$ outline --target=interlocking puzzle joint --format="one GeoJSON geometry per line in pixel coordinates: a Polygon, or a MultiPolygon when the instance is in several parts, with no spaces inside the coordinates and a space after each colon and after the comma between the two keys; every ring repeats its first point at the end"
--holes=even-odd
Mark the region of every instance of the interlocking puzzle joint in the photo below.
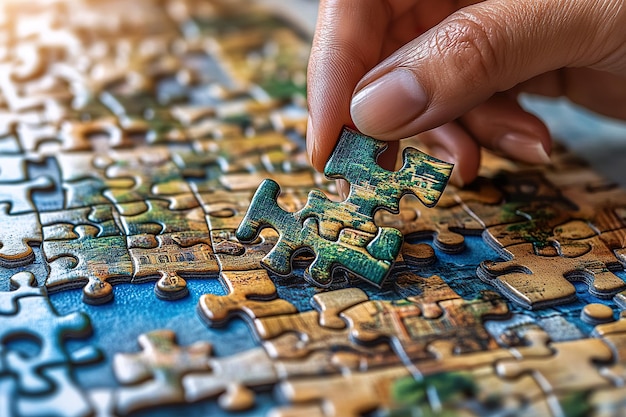
{"type": "Polygon", "coordinates": [[[400,200],[404,194],[413,194],[426,206],[431,207],[438,201],[449,179],[453,165],[431,157],[412,148],[407,148],[403,154],[404,165],[396,172],[385,170],[376,163],[377,156],[387,147],[385,143],[359,133],[348,128],[344,128],[334,151],[325,168],[325,175],[329,178],[343,178],[351,183],[349,197],[343,202],[333,202],[317,189],[310,192],[305,206],[298,212],[287,212],[278,205],[279,185],[271,179],[264,180],[253,197],[249,208],[236,233],[237,238],[246,244],[256,239],[263,228],[269,227],[278,231],[280,236],[278,243],[261,262],[263,266],[280,275],[288,275],[292,273],[291,261],[295,253],[307,247],[315,253],[315,260],[305,272],[305,279],[318,286],[327,287],[331,285],[334,271],[341,269],[354,273],[379,288],[388,274],[402,246],[403,236],[397,229],[380,227],[374,224],[374,214],[379,208],[398,213],[400,200]]]}

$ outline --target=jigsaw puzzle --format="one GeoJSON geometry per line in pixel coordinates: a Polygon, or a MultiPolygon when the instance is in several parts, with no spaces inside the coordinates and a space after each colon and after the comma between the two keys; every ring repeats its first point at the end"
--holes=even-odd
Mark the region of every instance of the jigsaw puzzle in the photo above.
{"type": "Polygon", "coordinates": [[[88,0],[0,1],[0,355],[0,416],[122,417],[127,416],[301,416],[348,417],[384,416],[601,417],[624,415],[626,390],[626,193],[557,143],[549,167],[527,167],[484,151],[479,179],[461,188],[446,185],[451,166],[412,148],[428,150],[412,139],[398,159],[399,171],[386,171],[375,163],[385,144],[346,128],[323,174],[310,168],[306,152],[306,68],[311,39],[295,22],[316,5],[314,0],[157,0],[96,2],[88,0]],[[333,182],[337,177],[348,181],[351,193],[342,201],[333,182]]]}

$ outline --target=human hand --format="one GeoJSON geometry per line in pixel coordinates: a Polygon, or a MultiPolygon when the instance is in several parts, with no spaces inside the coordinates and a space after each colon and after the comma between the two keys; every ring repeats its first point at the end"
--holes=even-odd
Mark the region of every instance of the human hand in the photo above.
{"type": "Polygon", "coordinates": [[[574,102],[611,117],[626,119],[626,0],[489,0],[479,3],[468,1],[438,0],[322,0],[308,70],[309,122],[307,132],[307,148],[314,168],[322,170],[336,142],[343,125],[353,125],[363,133],[389,141],[389,150],[381,159],[381,165],[392,168],[398,148],[397,140],[418,134],[434,156],[456,164],[451,181],[457,185],[471,182],[478,173],[481,145],[514,159],[529,163],[549,163],[550,135],[542,121],[520,108],[516,98],[520,92],[567,97],[574,102]]]}

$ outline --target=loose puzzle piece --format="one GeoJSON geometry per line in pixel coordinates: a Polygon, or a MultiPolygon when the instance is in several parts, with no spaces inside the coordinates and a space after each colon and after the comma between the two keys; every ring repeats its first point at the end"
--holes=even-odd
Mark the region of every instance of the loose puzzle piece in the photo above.
{"type": "MultiPolygon", "coordinates": [[[[315,260],[305,272],[305,278],[320,286],[328,287],[332,281],[332,273],[337,264],[379,286],[386,276],[402,244],[402,236],[397,230],[388,228],[382,229],[376,236],[355,230],[344,229],[336,242],[326,240],[319,236],[317,222],[312,218],[305,219],[301,217],[306,211],[307,207],[295,213],[284,211],[276,201],[280,192],[278,184],[271,180],[265,180],[258,189],[240,226],[237,230],[237,238],[245,243],[252,242],[263,228],[271,227],[279,231],[279,239],[276,245],[261,261],[262,265],[280,275],[290,275],[292,258],[303,249],[312,250],[316,256],[315,260]],[[371,252],[376,253],[380,258],[372,257],[371,252]],[[328,253],[320,252],[325,247],[328,253]]],[[[314,200],[319,193],[310,192],[309,201],[314,200]]]]}
{"type": "Polygon", "coordinates": [[[406,193],[415,194],[426,206],[433,206],[439,198],[451,172],[452,165],[429,157],[415,150],[404,150],[405,165],[398,172],[390,172],[379,167],[376,163],[376,158],[384,148],[385,144],[346,128],[342,133],[334,153],[327,165],[325,174],[330,177],[342,177],[352,182],[350,197],[343,203],[332,202],[322,192],[315,190],[310,193],[305,207],[296,213],[284,211],[278,204],[279,187],[273,180],[265,180],[256,192],[249,209],[237,232],[237,237],[244,242],[252,242],[262,228],[271,227],[279,232],[280,238],[276,246],[262,262],[269,269],[283,276],[291,273],[291,260],[294,254],[304,248],[312,250],[317,258],[305,273],[305,277],[317,285],[327,287],[331,284],[333,269],[342,267],[376,285],[381,285],[400,250],[402,239],[401,233],[395,229],[377,227],[373,222],[374,214],[377,209],[384,208],[394,212],[399,211],[399,200],[406,193]],[[348,153],[358,150],[358,155],[348,153]]]}
{"type": "Polygon", "coordinates": [[[380,167],[376,162],[377,158],[387,145],[383,142],[374,140],[345,127],[337,144],[324,170],[325,175],[331,178],[343,178],[351,184],[350,194],[345,203],[359,206],[358,212],[371,218],[377,209],[383,208],[396,213],[399,209],[399,201],[402,196],[409,193],[415,195],[426,207],[433,207],[439,199],[446,185],[452,170],[453,165],[429,156],[412,148],[406,148],[403,152],[403,166],[395,172],[388,171],[380,167]]]}

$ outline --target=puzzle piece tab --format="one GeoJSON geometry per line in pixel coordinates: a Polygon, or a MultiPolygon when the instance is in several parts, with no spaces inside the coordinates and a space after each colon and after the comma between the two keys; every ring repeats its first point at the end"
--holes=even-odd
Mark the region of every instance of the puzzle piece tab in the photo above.
{"type": "Polygon", "coordinates": [[[181,298],[189,294],[184,276],[191,278],[204,278],[216,276],[220,270],[211,246],[205,243],[195,244],[194,239],[189,244],[184,240],[185,236],[169,233],[154,236],[150,235],[136,235],[127,237],[129,254],[132,261],[132,282],[140,283],[156,279],[155,294],[160,298],[170,300],[181,298]]]}

